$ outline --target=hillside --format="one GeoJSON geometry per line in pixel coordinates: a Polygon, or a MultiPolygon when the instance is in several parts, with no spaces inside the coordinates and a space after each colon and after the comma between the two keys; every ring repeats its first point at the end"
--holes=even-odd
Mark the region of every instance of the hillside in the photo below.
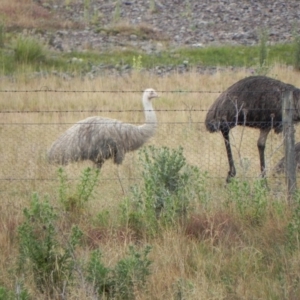
{"type": "Polygon", "coordinates": [[[194,0],[183,1],[179,0],[118,1],[106,0],[97,1],[69,0],[62,1],[58,0],[2,0],[0,4],[0,15],[7,30],[13,32],[26,30],[27,33],[37,35],[53,49],[64,52],[72,50],[79,51],[87,50],[107,51],[111,49],[140,49],[148,53],[156,52],[161,49],[187,46],[198,47],[225,44],[253,45],[257,43],[260,35],[263,31],[267,33],[269,42],[274,43],[283,43],[291,41],[295,32],[299,33],[300,2],[296,0],[285,1],[279,0],[265,1],[251,0],[247,1],[231,0],[206,0],[202,1],[194,0]]]}

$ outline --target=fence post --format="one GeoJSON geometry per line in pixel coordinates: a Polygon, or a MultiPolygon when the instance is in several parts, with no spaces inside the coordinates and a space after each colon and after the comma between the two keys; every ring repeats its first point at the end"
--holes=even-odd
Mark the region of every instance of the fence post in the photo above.
{"type": "Polygon", "coordinates": [[[286,180],[288,191],[288,200],[290,204],[291,204],[294,193],[296,189],[296,172],[295,149],[295,139],[294,135],[295,131],[293,123],[293,114],[294,110],[293,99],[293,93],[289,90],[285,90],[282,95],[282,113],[283,131],[284,137],[285,159],[285,170],[286,180]]]}

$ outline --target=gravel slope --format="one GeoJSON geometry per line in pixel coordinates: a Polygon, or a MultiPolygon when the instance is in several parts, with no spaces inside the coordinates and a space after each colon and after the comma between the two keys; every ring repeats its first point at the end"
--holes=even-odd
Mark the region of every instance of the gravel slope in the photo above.
{"type": "Polygon", "coordinates": [[[60,51],[92,49],[102,51],[106,51],[113,48],[139,48],[147,52],[154,52],[166,47],[180,47],[184,46],[199,47],[214,44],[235,44],[252,45],[258,42],[260,33],[264,30],[268,33],[268,42],[291,42],[293,35],[293,31],[300,33],[300,1],[296,0],[168,0],[149,0],[145,1],[137,0],[126,1],[98,0],[92,0],[88,1],[80,0],[58,1],[57,4],[43,0],[37,0],[42,6],[63,19],[83,24],[81,29],[59,30],[53,33],[47,32],[40,33],[41,37],[48,42],[51,47],[60,51]],[[126,27],[139,28],[146,34],[136,34],[127,30],[126,27]],[[113,28],[123,28],[119,34],[110,34],[113,28]]]}

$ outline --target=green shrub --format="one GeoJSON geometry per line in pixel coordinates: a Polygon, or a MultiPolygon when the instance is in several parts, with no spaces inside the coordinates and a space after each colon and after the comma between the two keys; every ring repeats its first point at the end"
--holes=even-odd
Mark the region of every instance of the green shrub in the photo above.
{"type": "Polygon", "coordinates": [[[158,228],[159,224],[172,224],[179,219],[185,220],[189,207],[192,200],[200,200],[206,197],[204,189],[205,185],[206,174],[201,174],[198,168],[188,165],[184,156],[182,146],[177,150],[171,150],[167,147],[157,148],[153,146],[143,148],[139,153],[142,167],[142,184],[131,187],[131,196],[127,197],[121,206],[122,210],[122,214],[129,226],[134,227],[139,233],[144,230],[156,232],[158,228]]]}
{"type": "Polygon", "coordinates": [[[64,234],[61,233],[58,226],[58,216],[54,209],[49,203],[46,196],[41,202],[38,195],[34,194],[29,208],[24,208],[24,222],[18,227],[19,247],[19,270],[25,276],[28,274],[33,274],[34,280],[37,287],[40,291],[51,297],[62,293],[67,285],[71,280],[74,267],[74,263],[73,253],[75,248],[78,244],[82,233],[75,225],[70,233],[64,232],[64,234]]]}
{"type": "Polygon", "coordinates": [[[46,57],[45,54],[43,47],[38,41],[33,38],[25,37],[18,37],[15,44],[14,49],[14,58],[16,62],[28,64],[31,63],[39,63],[44,62],[46,57]]]}
{"type": "Polygon", "coordinates": [[[145,287],[147,277],[150,273],[150,268],[151,262],[148,258],[151,248],[150,246],[146,246],[142,252],[138,252],[133,246],[129,247],[129,251],[128,256],[118,261],[114,268],[109,268],[105,267],[102,261],[102,253],[98,250],[92,252],[90,259],[87,265],[87,280],[92,283],[99,296],[106,295],[110,298],[115,299],[129,300],[134,299],[134,291],[145,287]]]}

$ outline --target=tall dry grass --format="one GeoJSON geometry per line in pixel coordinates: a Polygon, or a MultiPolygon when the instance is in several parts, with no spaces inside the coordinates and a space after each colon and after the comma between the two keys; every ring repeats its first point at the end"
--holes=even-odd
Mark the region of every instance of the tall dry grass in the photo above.
{"type": "MultiPolygon", "coordinates": [[[[251,74],[246,69],[238,72],[226,71],[203,75],[191,72],[183,75],[177,74],[161,77],[138,73],[131,76],[101,77],[90,81],[77,78],[67,81],[55,77],[26,80],[20,78],[14,81],[0,79],[0,90],[12,90],[1,94],[0,105],[1,114],[0,135],[0,189],[1,193],[0,216],[0,285],[14,289],[14,281],[11,273],[17,259],[18,245],[15,231],[23,219],[22,210],[29,205],[32,193],[36,190],[40,195],[49,194],[51,203],[57,207],[57,167],[47,164],[46,152],[53,141],[72,124],[91,115],[100,115],[136,124],[144,123],[141,100],[142,92],[147,87],[155,88],[160,96],[154,103],[159,123],[157,133],[148,144],[173,148],[183,147],[188,163],[199,167],[202,172],[207,171],[209,176],[207,189],[211,196],[206,206],[197,203],[186,232],[181,228],[169,229],[153,239],[143,238],[138,243],[152,245],[151,258],[153,262],[147,290],[137,291],[136,299],[282,299],[281,295],[286,295],[286,299],[295,299],[297,289],[293,283],[293,276],[298,276],[299,252],[289,256],[283,249],[284,229],[289,219],[290,213],[280,189],[270,193],[267,221],[259,228],[243,224],[229,204],[227,210],[221,209],[228,194],[224,183],[228,168],[224,145],[221,135],[207,133],[203,124],[206,111],[218,94],[236,81],[251,74]],[[275,200],[280,203],[276,206],[271,203],[275,200]],[[41,89],[46,91],[40,92],[29,92],[41,89]],[[114,91],[105,94],[98,91],[114,91]],[[57,90],[51,93],[46,89],[57,90]]],[[[100,248],[108,265],[112,265],[124,255],[129,244],[136,242],[132,232],[126,228],[116,229],[119,204],[124,197],[129,195],[130,186],[140,178],[137,152],[127,154],[124,163],[118,168],[109,161],[104,164],[96,190],[95,199],[88,204],[87,212],[78,222],[89,242],[78,250],[77,256],[86,259],[91,249],[100,248]],[[105,230],[94,228],[92,220],[103,210],[109,210],[111,218],[105,230]]],[[[232,131],[232,138],[239,177],[257,178],[259,174],[259,163],[256,141],[258,134],[256,130],[236,128],[232,131]]],[[[267,143],[267,161],[270,168],[282,154],[279,148],[283,137],[271,134],[267,143]]],[[[272,77],[300,86],[299,75],[288,68],[277,66],[270,71],[272,77]]],[[[79,282],[70,289],[69,299],[92,299],[90,292],[79,282]]],[[[76,182],[83,169],[91,164],[90,162],[73,163],[65,168],[67,175],[76,182]]],[[[43,299],[30,279],[25,283],[35,299],[43,299]]]]}

